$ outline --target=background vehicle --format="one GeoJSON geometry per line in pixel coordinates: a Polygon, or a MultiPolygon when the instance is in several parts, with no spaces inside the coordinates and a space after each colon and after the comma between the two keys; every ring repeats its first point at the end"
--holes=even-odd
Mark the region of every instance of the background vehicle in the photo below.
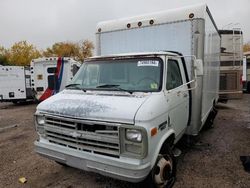
{"type": "Polygon", "coordinates": [[[30,100],[35,100],[42,101],[64,89],[65,87],[71,80],[78,70],[81,64],[71,58],[52,57],[50,58],[41,58],[32,60],[30,67],[16,66],[0,66],[0,100],[4,101],[17,103],[18,102],[30,100]]]}
{"type": "Polygon", "coordinates": [[[34,96],[33,95],[31,87],[30,78],[30,72],[29,67],[19,66],[0,66],[0,101],[3,102],[11,102],[16,103],[20,101],[32,100],[34,96]]]}
{"type": "Polygon", "coordinates": [[[52,57],[48,58],[40,58],[32,60],[30,70],[31,68],[31,83],[33,90],[34,91],[36,100],[42,101],[64,89],[65,87],[71,80],[78,70],[80,66],[80,63],[71,58],[63,57],[65,58],[57,57],[52,57]]]}
{"type": "Polygon", "coordinates": [[[220,81],[220,100],[237,99],[242,98],[242,77],[243,71],[242,67],[243,57],[243,34],[240,28],[234,28],[231,30],[219,30],[219,32],[221,36],[221,54],[220,81]]]}
{"type": "Polygon", "coordinates": [[[71,84],[65,90],[41,103],[37,106],[35,125],[40,138],[35,142],[36,152],[60,163],[89,171],[93,171],[111,177],[133,182],[138,182],[147,178],[157,186],[171,186],[174,181],[176,170],[176,162],[173,156],[173,147],[184,134],[196,136],[207,121],[212,121],[215,116],[214,106],[218,99],[220,56],[220,38],[217,28],[209,10],[206,5],[197,5],[153,14],[99,23],[97,27],[97,57],[87,59],[74,78],[71,84]]]}

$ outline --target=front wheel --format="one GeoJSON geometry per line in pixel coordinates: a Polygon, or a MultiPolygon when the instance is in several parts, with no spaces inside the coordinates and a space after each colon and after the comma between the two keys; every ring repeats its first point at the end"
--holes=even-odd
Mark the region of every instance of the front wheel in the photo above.
{"type": "Polygon", "coordinates": [[[149,187],[166,188],[171,188],[173,185],[175,181],[176,177],[176,160],[173,154],[172,149],[168,146],[167,146],[162,153],[166,153],[165,154],[159,154],[155,165],[148,177],[146,181],[149,183],[147,184],[151,186],[149,187]]]}

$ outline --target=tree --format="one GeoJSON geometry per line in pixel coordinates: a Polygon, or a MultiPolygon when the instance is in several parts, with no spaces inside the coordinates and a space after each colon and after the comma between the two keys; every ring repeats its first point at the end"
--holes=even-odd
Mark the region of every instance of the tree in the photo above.
{"type": "Polygon", "coordinates": [[[80,53],[78,57],[82,62],[85,58],[90,57],[93,55],[92,51],[94,50],[94,46],[93,42],[92,42],[88,40],[84,40],[84,41],[79,42],[80,53]]]}
{"type": "Polygon", "coordinates": [[[74,43],[70,42],[58,42],[60,43],[56,43],[51,47],[53,48],[47,48],[46,51],[43,52],[43,55],[47,57],[52,56],[60,56],[71,57],[75,57],[79,52],[78,46],[74,43]]]}
{"type": "Polygon", "coordinates": [[[36,49],[36,47],[31,44],[30,44],[25,41],[21,41],[16,43],[8,50],[7,55],[8,59],[11,65],[15,65],[24,66],[29,65],[31,60],[36,58],[41,57],[41,53],[36,49]]]}
{"type": "Polygon", "coordinates": [[[8,65],[9,64],[7,56],[7,51],[4,47],[0,46],[0,65],[8,65]]]}
{"type": "Polygon", "coordinates": [[[92,56],[92,51],[94,48],[93,42],[86,40],[83,41],[78,43],[68,42],[61,42],[53,44],[51,48],[47,48],[43,53],[44,56],[46,57],[55,56],[68,57],[72,57],[76,59],[77,60],[83,61],[84,59],[84,58],[92,56]]]}
{"type": "Polygon", "coordinates": [[[250,42],[249,42],[243,45],[243,52],[245,52],[250,51],[250,42]]]}

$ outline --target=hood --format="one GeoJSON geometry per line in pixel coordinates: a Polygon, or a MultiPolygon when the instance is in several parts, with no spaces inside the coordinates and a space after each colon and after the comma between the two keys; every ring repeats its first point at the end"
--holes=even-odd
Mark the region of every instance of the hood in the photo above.
{"type": "Polygon", "coordinates": [[[37,106],[37,110],[40,112],[69,117],[84,119],[92,120],[107,121],[121,123],[125,123],[134,124],[134,120],[136,113],[140,107],[148,97],[148,95],[120,95],[109,92],[109,93],[91,92],[84,93],[83,91],[71,90],[64,90],[64,91],[53,96],[44,101],[37,106]]]}

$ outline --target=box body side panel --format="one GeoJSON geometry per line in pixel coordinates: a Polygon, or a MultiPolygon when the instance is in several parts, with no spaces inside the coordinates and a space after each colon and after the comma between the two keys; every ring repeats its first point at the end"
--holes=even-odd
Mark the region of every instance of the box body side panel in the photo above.
{"type": "Polygon", "coordinates": [[[26,99],[25,74],[24,67],[22,66],[1,66],[0,69],[0,96],[1,96],[0,100],[9,100],[26,99]]]}
{"type": "Polygon", "coordinates": [[[204,56],[204,72],[203,79],[202,100],[202,124],[204,124],[207,117],[214,103],[216,103],[218,99],[219,84],[220,64],[220,36],[217,31],[212,22],[208,14],[207,13],[205,21],[205,25],[204,56]]]}

